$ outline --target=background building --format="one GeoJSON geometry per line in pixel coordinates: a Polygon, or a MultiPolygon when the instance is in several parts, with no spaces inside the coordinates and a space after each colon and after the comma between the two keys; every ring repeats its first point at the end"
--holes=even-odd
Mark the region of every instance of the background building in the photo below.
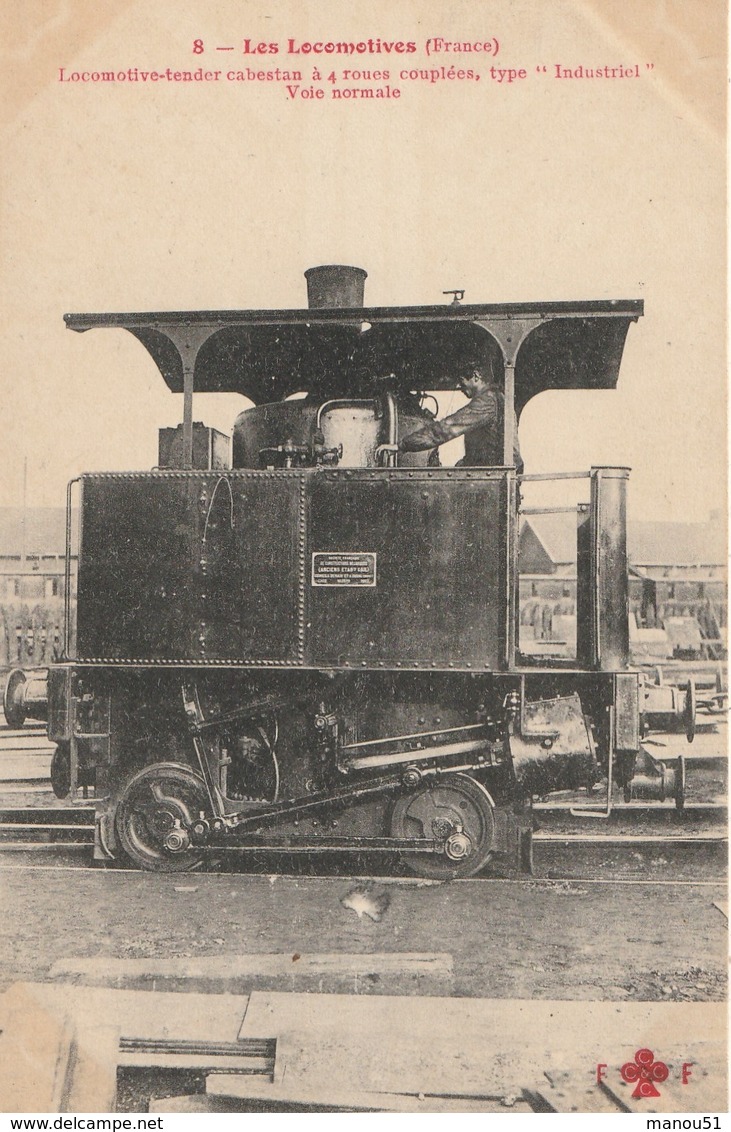
{"type": "MultiPolygon", "coordinates": [[[[727,549],[720,515],[705,523],[634,521],[628,522],[628,555],[630,567],[630,637],[638,660],[673,656],[718,659],[724,657],[727,640],[727,549]]],[[[576,519],[565,514],[546,514],[527,517],[522,524],[519,541],[521,648],[527,652],[553,652],[558,644],[569,656],[575,648],[576,552],[576,519]]]]}
{"type": "MultiPolygon", "coordinates": [[[[4,507],[0,509],[0,666],[27,665],[43,665],[50,661],[61,645],[63,634],[64,603],[66,590],[65,563],[66,517],[63,508],[24,508],[4,507]]],[[[72,569],[71,600],[75,600],[75,569],[72,569]]],[[[73,539],[76,539],[76,513],[73,517],[73,539]]]]}

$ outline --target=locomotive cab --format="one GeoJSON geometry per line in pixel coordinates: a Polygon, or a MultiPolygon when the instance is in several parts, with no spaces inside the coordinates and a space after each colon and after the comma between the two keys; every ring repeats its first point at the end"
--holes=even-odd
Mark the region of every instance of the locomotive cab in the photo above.
{"type": "Polygon", "coordinates": [[[397,853],[419,874],[444,878],[473,875],[494,860],[529,868],[533,798],[606,780],[607,806],[616,786],[629,798],[638,769],[644,790],[682,795],[681,780],[639,761],[639,684],[627,666],[626,469],[596,468],[586,474],[590,498],[577,512],[579,644],[573,662],[522,657],[516,643],[518,498],[521,478],[513,464],[515,415],[533,395],[547,388],[614,388],[628,327],[643,313],[638,301],[365,308],[362,269],[330,266],[309,270],[307,309],[65,316],[69,328],[124,327],[148,349],[170,389],[184,394],[184,420],[153,472],[87,474],[75,485],[82,514],[77,609],[67,608],[65,654],[48,673],[48,734],[58,745],[56,785],[64,795],[93,783],[98,797],[98,857],[124,857],[149,870],[193,869],[214,852],[397,853]],[[502,463],[487,467],[441,467],[436,450],[399,455],[397,440],[435,417],[429,394],[452,392],[467,361],[486,363],[503,380],[502,463]],[[252,404],[235,421],[230,466],[216,437],[192,420],[194,391],[243,393],[252,404]]]}

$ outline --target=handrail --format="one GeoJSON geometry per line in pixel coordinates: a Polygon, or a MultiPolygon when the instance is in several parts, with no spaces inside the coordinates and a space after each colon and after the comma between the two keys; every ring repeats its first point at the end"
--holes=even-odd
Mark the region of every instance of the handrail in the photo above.
{"type": "Polygon", "coordinates": [[[584,471],[580,472],[564,472],[546,473],[520,474],[516,477],[519,482],[551,481],[555,480],[570,479],[574,480],[581,479],[590,479],[592,475],[592,471],[584,471]]]}
{"type": "Polygon", "coordinates": [[[66,515],[65,563],[64,576],[64,632],[63,651],[64,657],[68,658],[70,650],[70,613],[71,591],[71,531],[72,525],[71,516],[72,512],[71,505],[71,498],[73,485],[81,482],[81,477],[75,477],[68,482],[67,489],[66,515]]]}
{"type": "Polygon", "coordinates": [[[526,515],[551,514],[568,513],[577,514],[579,504],[572,506],[520,508],[520,515],[526,515]]]}
{"type": "Polygon", "coordinates": [[[338,398],[328,400],[320,404],[316,414],[315,426],[316,430],[321,430],[321,423],[325,410],[335,405],[353,407],[357,406],[372,405],[376,399],[374,396],[369,398],[338,398]]]}

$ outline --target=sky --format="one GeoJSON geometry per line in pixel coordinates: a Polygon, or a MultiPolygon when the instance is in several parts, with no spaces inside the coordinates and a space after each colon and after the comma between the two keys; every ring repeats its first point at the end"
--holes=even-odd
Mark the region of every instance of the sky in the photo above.
{"type": "MultiPolygon", "coordinates": [[[[465,288],[467,303],[643,298],[646,316],[630,327],[617,391],[544,393],[526,407],[519,432],[527,471],[549,471],[612,464],[631,466],[630,515],[637,519],[699,521],[725,509],[726,474],[724,13],[721,0],[616,4],[609,0],[395,0],[391,3],[325,0],[124,3],[36,0],[7,15],[0,185],[0,334],[4,394],[0,436],[0,506],[21,504],[26,459],[28,505],[63,505],[67,480],[83,471],[145,469],[157,463],[157,429],[181,420],[181,399],[170,394],[144,348],[124,330],[71,333],[63,324],[64,312],[305,307],[304,269],[319,263],[351,263],[367,269],[367,305],[446,303],[445,288],[465,288]],[[59,74],[132,68],[302,69],[302,87],[321,86],[324,99],[289,98],[284,82],[98,83],[59,81],[59,74]],[[388,70],[399,99],[335,101],[329,82],[312,80],[312,67],[323,61],[341,77],[344,67],[388,70]],[[414,41],[417,51],[409,55],[289,56],[287,43],[369,39],[414,41]],[[639,66],[640,78],[556,79],[555,67],[639,66]],[[475,68],[481,80],[401,81],[405,58],[408,69],[475,68]],[[438,36],[451,42],[498,43],[497,56],[425,52],[426,41],[438,36]],[[278,56],[243,56],[244,39],[281,45],[278,56]],[[525,79],[497,82],[489,66],[525,71],[525,79]]],[[[228,433],[243,403],[234,396],[197,397],[194,416],[228,433]]]]}

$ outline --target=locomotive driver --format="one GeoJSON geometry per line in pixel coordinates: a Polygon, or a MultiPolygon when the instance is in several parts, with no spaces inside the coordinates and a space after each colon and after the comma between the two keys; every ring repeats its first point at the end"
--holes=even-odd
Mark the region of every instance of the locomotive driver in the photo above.
{"type": "MultiPolygon", "coordinates": [[[[495,381],[490,362],[470,366],[459,379],[459,387],[469,400],[467,404],[440,421],[426,421],[398,442],[398,452],[417,452],[435,448],[459,436],[464,436],[465,454],[459,464],[463,466],[500,466],[503,462],[503,444],[502,425],[504,406],[504,394],[495,381]]],[[[514,421],[514,444],[513,461],[519,475],[524,470],[519,448],[516,417],[514,421]]]]}

